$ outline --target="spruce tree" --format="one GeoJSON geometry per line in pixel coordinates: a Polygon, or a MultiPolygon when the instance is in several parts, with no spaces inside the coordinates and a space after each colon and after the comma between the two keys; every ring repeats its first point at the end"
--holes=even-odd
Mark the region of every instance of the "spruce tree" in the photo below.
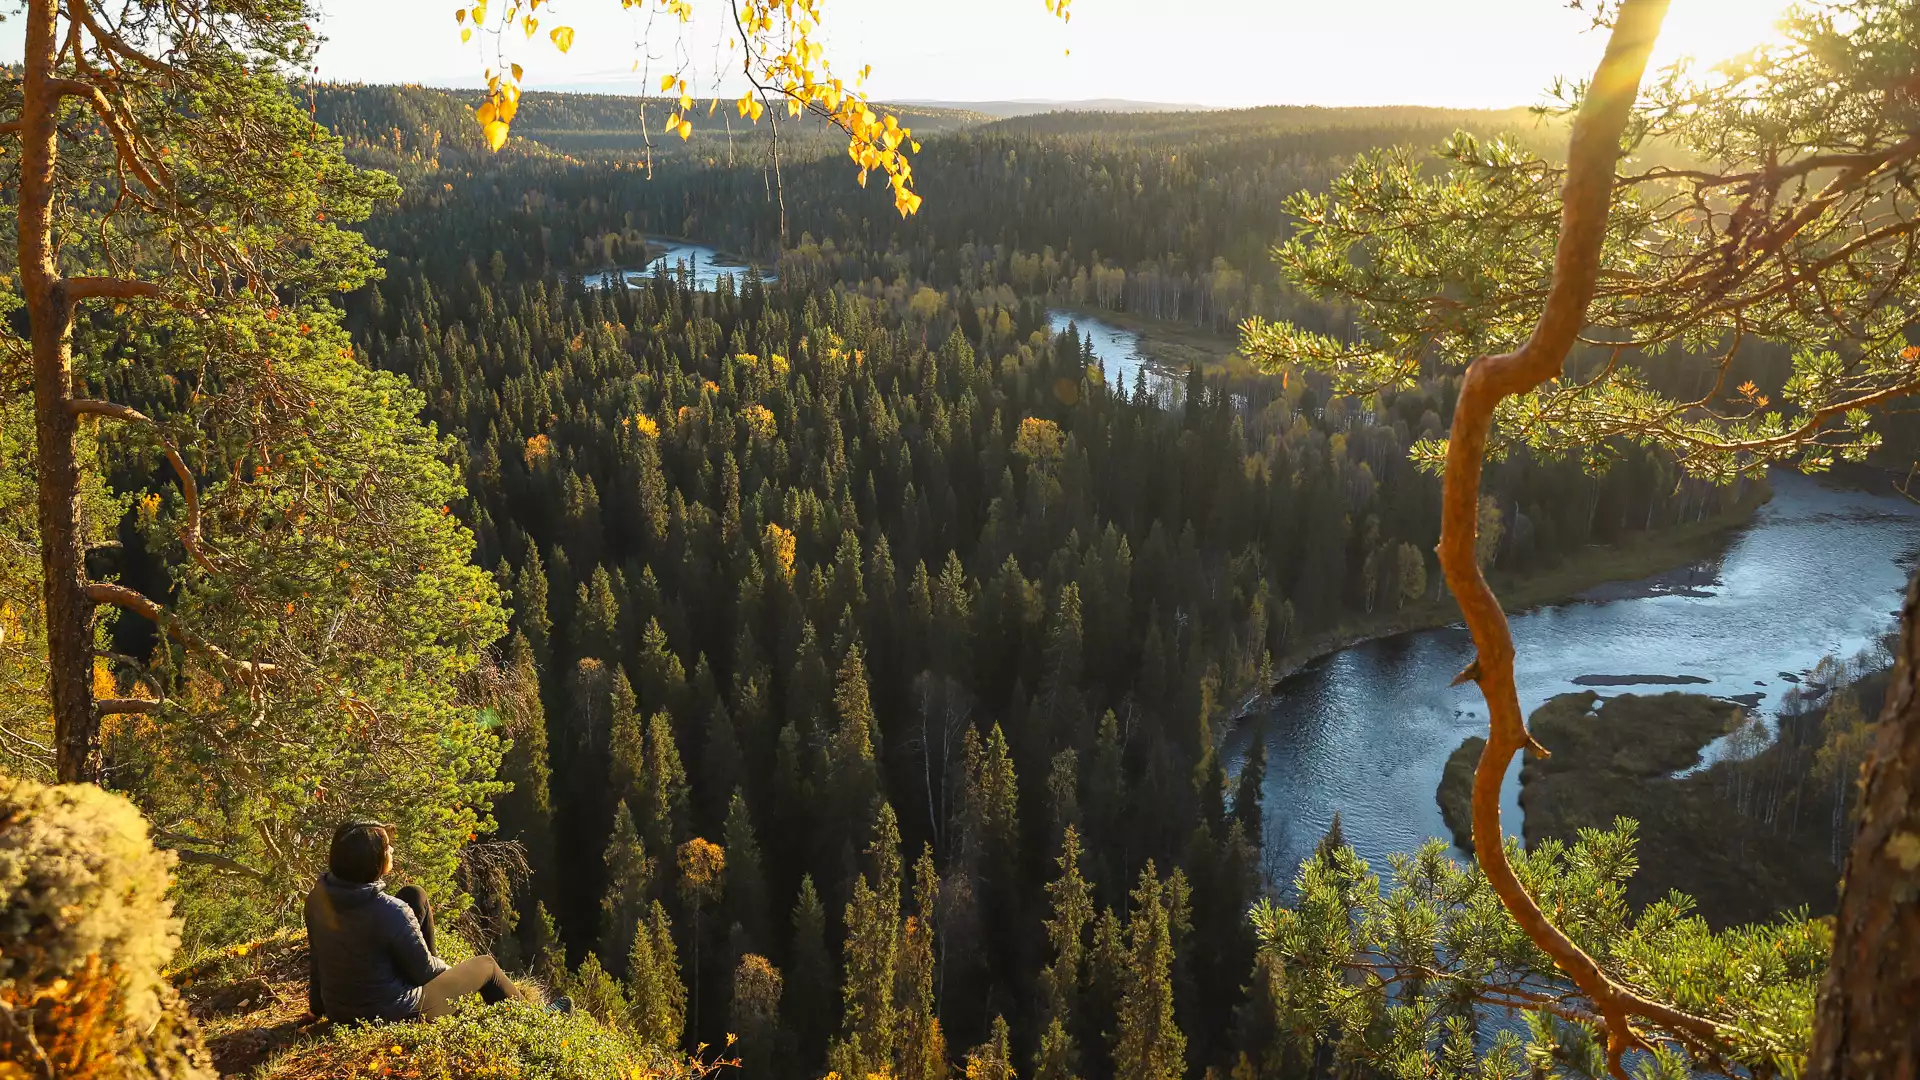
{"type": "Polygon", "coordinates": [[[538,544],[528,535],[520,568],[513,581],[512,590],[513,626],[529,643],[534,661],[541,670],[546,670],[551,662],[551,623],[548,608],[548,582],[538,544]]]}
{"type": "Polygon", "coordinates": [[[1238,777],[1233,807],[1233,817],[1248,842],[1257,849],[1263,844],[1264,832],[1263,802],[1267,765],[1267,750],[1264,738],[1255,737],[1249,746],[1238,777]]]}
{"type": "Polygon", "coordinates": [[[636,924],[629,953],[627,985],[627,1020],[637,1035],[649,1043],[666,1050],[678,1050],[684,1032],[687,1004],[687,992],[682,980],[670,923],[664,906],[657,900],[652,903],[647,918],[636,924]]]}
{"type": "Polygon", "coordinates": [[[1064,831],[1060,853],[1055,862],[1061,874],[1046,887],[1052,912],[1044,923],[1051,959],[1040,975],[1042,1037],[1035,1061],[1035,1080],[1070,1080],[1078,1074],[1078,1052],[1072,1030],[1086,963],[1085,933],[1094,916],[1091,890],[1080,871],[1081,851],[1078,830],[1069,825],[1064,831]]]}
{"type": "Polygon", "coordinates": [[[536,901],[535,916],[531,923],[531,935],[527,951],[531,959],[531,973],[535,979],[548,988],[557,989],[564,986],[567,974],[565,949],[559,938],[555,922],[545,903],[536,901]]]}
{"type": "Polygon", "coordinates": [[[501,839],[520,843],[526,852],[532,888],[537,896],[548,895],[554,880],[550,758],[546,714],[540,698],[539,670],[526,634],[515,632],[508,647],[499,707],[507,713],[507,732],[512,742],[501,762],[500,778],[512,787],[496,799],[494,810],[501,839]]]}
{"type": "Polygon", "coordinates": [[[988,1040],[967,1052],[964,1070],[967,1080],[1016,1080],[1017,1073],[1013,1065],[1009,1026],[1002,1015],[995,1015],[988,1040]]]}
{"type": "Polygon", "coordinates": [[[654,712],[648,723],[644,772],[640,784],[641,812],[644,816],[641,828],[649,853],[664,863],[672,860],[689,827],[689,789],[670,718],[665,711],[654,712]]]}
{"type": "Polygon", "coordinates": [[[645,812],[644,794],[647,771],[647,754],[646,747],[647,725],[638,710],[636,697],[624,671],[616,669],[612,678],[609,700],[610,732],[608,739],[607,790],[612,799],[628,803],[639,812],[645,812]]]}
{"type": "Polygon", "coordinates": [[[1081,823],[1079,799],[1079,773],[1077,752],[1070,748],[1065,748],[1056,753],[1051,762],[1047,780],[1048,843],[1050,847],[1059,847],[1064,841],[1064,835],[1070,829],[1078,829],[1081,823]]]}
{"type": "Polygon", "coordinates": [[[647,853],[628,805],[623,801],[616,804],[614,824],[605,855],[607,883],[600,907],[600,950],[615,958],[625,955],[625,943],[632,941],[634,929],[644,917],[654,874],[655,862],[647,853]]]}
{"type": "Polygon", "coordinates": [[[1080,588],[1076,583],[1068,582],[1060,590],[1055,611],[1048,632],[1044,658],[1045,668],[1040,716],[1052,746],[1068,745],[1075,737],[1081,722],[1079,686],[1083,665],[1083,637],[1080,588]]]}
{"type": "Polygon", "coordinates": [[[731,798],[725,824],[724,841],[726,856],[724,903],[725,917],[730,925],[740,927],[753,947],[766,948],[769,944],[767,889],[760,848],[756,840],[747,803],[742,790],[736,787],[731,798]]]}
{"type": "Polygon", "coordinates": [[[936,917],[940,883],[930,845],[926,845],[914,868],[915,913],[903,922],[899,946],[896,996],[899,1003],[899,1026],[898,1065],[894,1074],[900,1080],[945,1080],[948,1070],[946,1043],[938,1015],[935,972],[936,917]]]}
{"type": "Polygon", "coordinates": [[[604,566],[595,566],[589,582],[578,585],[573,625],[575,650],[582,657],[593,657],[612,667],[619,663],[619,603],[613,589],[612,578],[604,566]]]}
{"type": "Polygon", "coordinates": [[[619,981],[605,970],[595,952],[589,951],[579,968],[567,981],[566,988],[575,1008],[584,1012],[605,1024],[623,1028],[627,1022],[628,1006],[625,993],[619,981]]]}
{"type": "Polygon", "coordinates": [[[1012,884],[1018,863],[1019,826],[1018,817],[1018,783],[1010,748],[1000,725],[996,723],[983,741],[973,729],[968,730],[963,744],[966,764],[963,812],[962,854],[974,871],[1003,890],[1012,884]]]}
{"type": "Polygon", "coordinates": [[[671,712],[685,707],[686,677],[684,666],[669,644],[667,634],[656,617],[649,620],[643,631],[635,671],[636,688],[642,708],[650,712],[665,710],[671,712]]]}
{"type": "Polygon", "coordinates": [[[1185,1040],[1174,1018],[1174,944],[1168,904],[1171,900],[1150,859],[1141,872],[1127,929],[1127,964],[1118,1008],[1112,1048],[1115,1080],[1178,1080],[1185,1075],[1185,1040]]]}
{"type": "Polygon", "coordinates": [[[833,1005],[837,998],[833,966],[826,939],[826,914],[811,875],[804,875],[793,911],[788,984],[784,1009],[789,1028],[796,1034],[801,1062],[809,1066],[820,1061],[835,1020],[833,1005]]]}
{"type": "Polygon", "coordinates": [[[666,541],[669,525],[669,488],[662,466],[658,423],[643,417],[634,441],[638,477],[637,494],[640,527],[638,534],[644,544],[651,549],[666,541]]]}
{"type": "Polygon", "coordinates": [[[897,822],[891,806],[882,800],[878,802],[872,841],[866,850],[867,870],[856,877],[845,915],[846,928],[842,1036],[829,1051],[829,1065],[843,1076],[865,1076],[888,1071],[893,1065],[900,1018],[895,1003],[895,977],[900,925],[901,874],[897,822]]]}
{"type": "Polygon", "coordinates": [[[700,783],[694,787],[701,797],[702,830],[720,828],[727,817],[731,796],[746,780],[743,755],[734,721],[724,702],[716,695],[706,711],[707,720],[704,743],[700,757],[700,783]]]}

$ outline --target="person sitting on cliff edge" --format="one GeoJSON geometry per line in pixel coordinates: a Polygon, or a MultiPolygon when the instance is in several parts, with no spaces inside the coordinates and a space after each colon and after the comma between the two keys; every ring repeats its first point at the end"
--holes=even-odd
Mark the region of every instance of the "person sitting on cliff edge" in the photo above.
{"type": "Polygon", "coordinates": [[[329,865],[305,900],[304,913],[310,948],[309,1021],[324,1017],[338,1024],[374,1020],[433,1019],[451,1012],[454,1001],[477,992],[484,1001],[531,1000],[505,974],[491,955],[478,955],[451,966],[435,954],[433,910],[424,891],[412,884],[387,894],[383,880],[392,868],[392,826],[360,819],[339,825],[329,848],[329,865]]]}

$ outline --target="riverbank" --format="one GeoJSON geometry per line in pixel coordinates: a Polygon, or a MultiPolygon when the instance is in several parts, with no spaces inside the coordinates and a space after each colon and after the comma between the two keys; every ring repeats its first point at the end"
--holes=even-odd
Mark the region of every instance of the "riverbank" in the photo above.
{"type": "MultiPolygon", "coordinates": [[[[1739,812],[1723,792],[1722,777],[1717,772],[1687,773],[1710,742],[1744,722],[1744,710],[1721,699],[1694,694],[1622,695],[1607,699],[1589,691],[1552,698],[1532,714],[1528,730],[1551,754],[1543,759],[1527,752],[1520,774],[1523,842],[1530,851],[1549,839],[1572,842],[1583,828],[1609,828],[1621,816],[1638,821],[1638,870],[1627,886],[1627,902],[1639,909],[1677,890],[1693,898],[1710,925],[1723,927],[1765,920],[1802,906],[1817,915],[1833,909],[1836,872],[1822,844],[1784,836],[1739,812]]],[[[1444,819],[1459,846],[1471,853],[1470,789],[1483,738],[1467,738],[1448,760],[1436,796],[1444,819]]]]}
{"type": "MultiPolygon", "coordinates": [[[[1661,586],[1685,587],[1679,577],[1696,578],[1704,575],[1683,573],[1689,568],[1701,568],[1717,559],[1771,495],[1762,485],[1733,508],[1711,518],[1634,535],[1626,543],[1591,547],[1567,557],[1557,566],[1529,575],[1494,573],[1489,581],[1510,616],[1535,608],[1592,599],[1621,599],[1647,590],[1613,590],[1594,595],[1605,586],[1659,579],[1661,586]]],[[[1390,612],[1382,611],[1303,638],[1275,660],[1274,687],[1265,694],[1251,694],[1237,712],[1242,716],[1258,710],[1283,681],[1316,661],[1363,642],[1453,625],[1460,621],[1460,608],[1449,593],[1436,600],[1424,600],[1390,612]]]]}

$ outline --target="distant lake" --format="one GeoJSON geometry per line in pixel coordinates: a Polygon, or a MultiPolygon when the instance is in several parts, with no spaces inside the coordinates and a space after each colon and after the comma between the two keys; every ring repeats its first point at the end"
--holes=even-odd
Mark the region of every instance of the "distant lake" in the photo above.
{"type": "MultiPolygon", "coordinates": [[[[1758,719],[1770,722],[1784,694],[1827,654],[1849,659],[1895,628],[1906,581],[1920,551],[1920,506],[1894,496],[1830,488],[1795,472],[1775,470],[1770,477],[1775,495],[1719,560],[1632,587],[1601,586],[1577,602],[1541,608],[1511,617],[1520,701],[1529,714],[1552,696],[1591,689],[1605,697],[1684,691],[1755,703],[1758,719]]],[[[1265,739],[1270,760],[1265,792],[1266,864],[1285,884],[1339,812],[1346,838],[1372,865],[1384,871],[1387,853],[1412,850],[1431,836],[1451,841],[1434,797],[1445,761],[1467,736],[1486,734],[1486,709],[1476,687],[1448,685],[1474,654],[1468,632],[1459,625],[1362,643],[1319,660],[1282,682],[1268,711],[1245,720],[1228,740],[1227,755],[1236,768],[1250,738],[1265,739]]],[[[1521,830],[1516,761],[1505,790],[1503,828],[1511,835],[1521,830]]],[[[1706,749],[1709,759],[1724,752],[1724,740],[1706,749]]]]}
{"type": "Polygon", "coordinates": [[[1137,374],[1144,369],[1149,392],[1164,408],[1178,402],[1185,388],[1182,377],[1155,366],[1142,350],[1140,334],[1082,314],[1053,310],[1048,313],[1051,333],[1057,336],[1073,327],[1083,339],[1091,337],[1095,360],[1103,366],[1108,385],[1115,391],[1131,394],[1137,374]]]}
{"type": "MultiPolygon", "coordinates": [[[[584,275],[584,283],[589,288],[603,288],[611,281],[623,278],[631,285],[643,284],[662,269],[676,273],[683,267],[692,274],[695,289],[699,291],[714,291],[721,276],[730,276],[736,279],[736,287],[745,276],[748,266],[705,245],[653,238],[647,238],[648,250],[660,252],[643,266],[635,268],[621,268],[584,275]]],[[[762,269],[759,274],[762,280],[771,283],[775,278],[774,272],[762,269]]]]}

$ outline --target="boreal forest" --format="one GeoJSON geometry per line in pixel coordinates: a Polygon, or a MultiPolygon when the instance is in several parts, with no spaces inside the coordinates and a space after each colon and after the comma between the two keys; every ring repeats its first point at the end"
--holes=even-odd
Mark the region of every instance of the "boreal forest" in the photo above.
{"type": "MultiPolygon", "coordinates": [[[[1598,4],[1595,58],[1540,109],[883,105],[845,94],[817,59],[818,4],[734,4],[757,92],[705,102],[672,76],[633,95],[522,91],[519,62],[472,90],[315,79],[313,11],[294,1],[25,0],[25,54],[0,85],[0,187],[11,244],[0,303],[0,1075],[26,1077],[1284,1080],[1911,1076],[1920,985],[1920,716],[1912,696],[1917,434],[1900,399],[1920,386],[1915,235],[1920,11],[1904,0],[1834,0],[1797,10],[1774,44],[1717,73],[1648,64],[1664,0],[1598,4]],[[398,970],[400,1011],[354,1010],[342,985],[398,970]],[[338,907],[353,886],[398,938],[338,907]],[[346,873],[352,838],[374,838],[368,879],[346,873]]],[[[443,29],[533,26],[558,14],[478,4],[443,29]]]]}

